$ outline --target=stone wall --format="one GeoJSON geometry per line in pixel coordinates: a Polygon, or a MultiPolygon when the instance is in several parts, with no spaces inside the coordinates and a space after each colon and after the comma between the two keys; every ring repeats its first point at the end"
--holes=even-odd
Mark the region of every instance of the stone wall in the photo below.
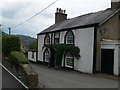
{"type": "Polygon", "coordinates": [[[2,63],[12,74],[18,78],[19,78],[19,80],[23,82],[27,87],[28,85],[28,88],[39,88],[38,83],[38,74],[34,71],[30,65],[31,64],[24,64],[19,66],[19,67],[14,65],[10,63],[9,64],[8,58],[3,58],[2,63]]]}
{"type": "Polygon", "coordinates": [[[38,75],[33,69],[30,65],[31,64],[23,64],[25,65],[21,65],[19,68],[19,73],[21,74],[22,78],[22,80],[25,82],[23,83],[27,83],[25,84],[30,88],[36,88],[38,85],[38,75]]]}

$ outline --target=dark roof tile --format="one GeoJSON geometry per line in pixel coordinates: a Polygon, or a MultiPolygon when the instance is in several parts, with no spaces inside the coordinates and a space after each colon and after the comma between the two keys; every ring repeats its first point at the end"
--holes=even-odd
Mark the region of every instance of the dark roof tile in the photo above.
{"type": "Polygon", "coordinates": [[[91,24],[100,23],[106,19],[111,15],[115,13],[116,10],[106,9],[108,10],[98,11],[100,12],[91,13],[83,15],[73,18],[65,20],[60,23],[55,24],[46,29],[39,33],[38,32],[38,36],[40,34],[51,32],[60,30],[70,28],[72,28],[80,26],[90,25],[91,24]]]}

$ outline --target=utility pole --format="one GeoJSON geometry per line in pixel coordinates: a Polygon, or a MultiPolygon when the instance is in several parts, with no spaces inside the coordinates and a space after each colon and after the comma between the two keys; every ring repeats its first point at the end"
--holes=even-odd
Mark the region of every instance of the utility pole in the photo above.
{"type": "Polygon", "coordinates": [[[11,35],[11,28],[7,28],[9,29],[9,35],[11,35]]]}

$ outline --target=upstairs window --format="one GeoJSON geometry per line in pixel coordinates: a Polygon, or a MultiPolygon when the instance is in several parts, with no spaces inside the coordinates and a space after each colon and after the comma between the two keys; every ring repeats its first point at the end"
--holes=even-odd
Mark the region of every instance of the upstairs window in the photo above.
{"type": "Polygon", "coordinates": [[[45,37],[45,44],[50,44],[50,37],[48,33],[45,37]]]}
{"type": "Polygon", "coordinates": [[[74,35],[72,31],[68,31],[66,34],[66,42],[65,40],[66,44],[74,44],[74,35]]]}
{"type": "Polygon", "coordinates": [[[44,52],[44,60],[45,62],[49,62],[50,60],[50,54],[47,48],[44,52]]]}
{"type": "Polygon", "coordinates": [[[57,33],[54,33],[54,44],[59,44],[60,33],[59,32],[55,32],[57,33]]]}

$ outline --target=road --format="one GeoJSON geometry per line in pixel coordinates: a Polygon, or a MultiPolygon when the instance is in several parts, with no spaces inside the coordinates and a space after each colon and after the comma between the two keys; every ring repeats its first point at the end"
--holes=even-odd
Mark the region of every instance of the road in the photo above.
{"type": "MultiPolygon", "coordinates": [[[[2,80],[0,80],[0,81],[2,81],[2,88],[3,88],[3,90],[6,88],[6,89],[12,88],[12,89],[18,88],[23,90],[25,90],[25,87],[24,87],[15,78],[13,78],[13,76],[11,76],[5,69],[2,68],[2,70],[0,71],[0,74],[2,74],[2,80]]],[[[1,66],[0,66],[1,69],[1,66]]],[[[0,79],[1,79],[1,78],[0,79]]]]}
{"type": "Polygon", "coordinates": [[[38,74],[39,84],[45,87],[46,88],[118,88],[118,82],[119,81],[105,78],[96,77],[92,75],[84,74],[79,73],[79,72],[68,70],[57,70],[50,68],[50,69],[46,66],[38,64],[32,63],[31,64],[31,65],[38,74]]]}

